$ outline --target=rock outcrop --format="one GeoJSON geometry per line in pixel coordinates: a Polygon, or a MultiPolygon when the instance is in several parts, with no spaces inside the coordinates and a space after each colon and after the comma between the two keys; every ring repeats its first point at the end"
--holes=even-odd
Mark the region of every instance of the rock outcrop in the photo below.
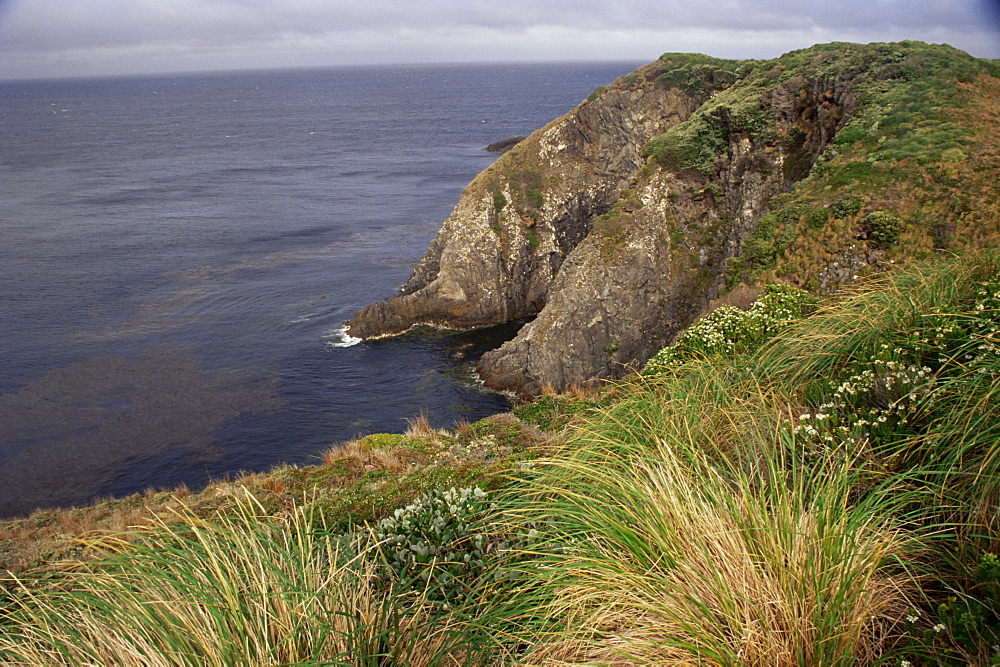
{"type": "Polygon", "coordinates": [[[505,153],[513,148],[527,137],[517,135],[519,136],[512,136],[493,142],[484,148],[485,151],[499,153],[505,153]]]}
{"type": "Polygon", "coordinates": [[[608,212],[645,160],[643,149],[647,142],[697,109],[706,97],[645,86],[607,92],[598,99],[585,104],[521,142],[516,155],[508,153],[471,183],[398,296],[364,308],[347,325],[351,336],[367,338],[399,334],[418,323],[465,329],[537,314],[545,304],[552,284],[568,254],[589,235],[595,217],[608,212]]]}
{"type": "MultiPolygon", "coordinates": [[[[994,91],[996,66],[944,46],[907,43],[890,45],[827,45],[795,52],[771,61],[740,62],[671,53],[602,89],[565,116],[530,135],[472,182],[399,295],[360,310],[348,324],[348,334],[366,339],[398,334],[419,323],[466,329],[536,315],[513,340],[483,356],[477,369],[488,386],[525,395],[617,377],[645,361],[698,315],[710,300],[740,282],[783,280],[819,290],[832,288],[884,263],[890,254],[941,241],[940,223],[922,228],[908,224],[897,248],[867,242],[861,217],[873,210],[906,208],[918,186],[927,189],[923,217],[943,198],[925,161],[910,159],[903,138],[919,139],[926,159],[929,139],[941,140],[935,160],[957,170],[976,160],[969,127],[932,97],[917,103],[909,97],[939,86],[945,98],[959,90],[956,71],[994,91]],[[948,123],[947,138],[924,132],[933,122],[948,123]],[[905,123],[889,121],[907,103],[905,123]]],[[[996,220],[983,213],[964,220],[967,230],[987,228],[996,220]]],[[[969,177],[986,187],[997,168],[969,177]]]]}

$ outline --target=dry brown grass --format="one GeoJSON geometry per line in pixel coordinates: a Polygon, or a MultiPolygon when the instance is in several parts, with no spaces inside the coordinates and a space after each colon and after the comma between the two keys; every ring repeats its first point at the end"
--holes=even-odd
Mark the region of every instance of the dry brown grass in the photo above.
{"type": "Polygon", "coordinates": [[[377,468],[397,472],[403,472],[407,466],[395,452],[382,448],[365,446],[360,440],[352,440],[346,443],[334,446],[322,454],[322,460],[327,465],[331,465],[335,462],[346,460],[354,461],[364,468],[377,468]]]}
{"type": "Polygon", "coordinates": [[[760,297],[764,289],[758,286],[739,285],[733,290],[717,299],[711,301],[703,316],[708,314],[721,307],[727,306],[737,308],[744,311],[748,310],[756,300],[760,297]]]}
{"type": "Polygon", "coordinates": [[[454,435],[459,438],[463,438],[468,437],[470,431],[472,427],[471,423],[465,420],[461,420],[454,425],[453,428],[454,435]]]}
{"type": "Polygon", "coordinates": [[[20,573],[67,557],[81,558],[89,555],[80,541],[94,535],[121,532],[150,525],[160,516],[168,515],[180,505],[182,499],[191,495],[186,485],[181,485],[176,490],[139,494],[120,500],[100,500],[87,507],[38,510],[25,517],[0,521],[0,572],[20,573]]]}
{"type": "Polygon", "coordinates": [[[435,429],[430,423],[425,413],[421,413],[418,417],[407,420],[407,427],[403,434],[407,438],[430,438],[433,442],[437,442],[439,437],[449,437],[452,435],[445,429],[435,429]]]}
{"type": "Polygon", "coordinates": [[[571,384],[558,391],[554,389],[551,385],[546,385],[541,388],[541,396],[566,396],[575,399],[593,401],[599,400],[603,397],[607,387],[607,384],[571,384]]]}

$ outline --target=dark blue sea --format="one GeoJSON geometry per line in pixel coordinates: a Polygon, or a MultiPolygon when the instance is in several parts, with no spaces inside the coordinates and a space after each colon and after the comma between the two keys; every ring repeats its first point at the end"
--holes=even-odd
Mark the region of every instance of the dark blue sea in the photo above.
{"type": "Polygon", "coordinates": [[[405,280],[470,180],[496,158],[482,147],[506,136],[528,133],[571,109],[596,88],[635,68],[633,63],[358,68],[0,83],[0,517],[186,483],[192,490],[243,471],[262,471],[281,463],[309,464],[333,444],[370,432],[399,432],[420,413],[441,428],[506,410],[508,399],[481,389],[471,368],[479,355],[515,334],[517,325],[467,332],[415,331],[400,338],[350,345],[339,330],[359,307],[392,295],[405,280]]]}

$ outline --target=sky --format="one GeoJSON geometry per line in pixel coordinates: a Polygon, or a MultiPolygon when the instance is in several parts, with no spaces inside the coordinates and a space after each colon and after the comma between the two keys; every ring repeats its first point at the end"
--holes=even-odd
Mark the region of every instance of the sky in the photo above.
{"type": "Polygon", "coordinates": [[[788,51],[830,41],[871,42],[909,39],[953,45],[979,57],[1000,58],[1000,0],[321,0],[0,0],[0,79],[125,75],[145,73],[375,64],[546,61],[651,61],[666,51],[697,52],[728,58],[772,58],[788,51]]]}

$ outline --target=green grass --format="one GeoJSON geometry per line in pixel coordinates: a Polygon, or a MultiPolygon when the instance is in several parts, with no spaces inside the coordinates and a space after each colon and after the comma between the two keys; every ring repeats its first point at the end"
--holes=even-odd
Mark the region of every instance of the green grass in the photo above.
{"type": "Polygon", "coordinates": [[[568,453],[545,464],[532,486],[533,498],[525,510],[534,522],[549,521],[551,533],[543,557],[553,611],[570,615],[572,631],[536,647],[528,662],[550,659],[617,664],[676,664],[686,660],[730,664],[870,664],[902,634],[902,616],[916,600],[916,586],[900,563],[918,552],[920,545],[897,512],[905,496],[886,485],[851,503],[857,489],[850,461],[832,461],[811,468],[795,464],[794,439],[761,415],[776,414],[773,398],[748,378],[738,385],[718,375],[727,371],[703,365],[688,371],[681,386],[664,396],[664,387],[649,386],[579,430],[568,453]],[[711,409],[723,406],[705,402],[723,383],[728,395],[722,418],[711,409]]]}
{"type": "Polygon", "coordinates": [[[728,665],[872,664],[905,660],[947,665],[989,662],[1000,637],[1000,568],[994,565],[1000,535],[994,521],[1000,502],[1000,255],[989,253],[927,264],[896,275],[789,327],[758,351],[686,362],[617,388],[617,400],[571,424],[563,451],[538,465],[527,494],[520,491],[512,512],[528,525],[548,526],[543,547],[535,550],[551,613],[563,613],[568,630],[535,644],[527,661],[669,664],[700,661],[728,665]]]}
{"type": "Polygon", "coordinates": [[[347,665],[406,664],[441,664],[444,656],[461,650],[455,615],[443,618],[419,599],[401,600],[376,583],[377,560],[367,557],[364,539],[353,543],[313,528],[314,519],[301,509],[283,520],[269,516],[251,495],[238,505],[236,513],[209,521],[184,511],[176,524],[161,523],[140,532],[97,539],[88,545],[102,554],[100,558],[68,566],[57,578],[22,583],[0,635],[0,656],[7,662],[23,664],[220,665],[342,664],[347,665]]]}

